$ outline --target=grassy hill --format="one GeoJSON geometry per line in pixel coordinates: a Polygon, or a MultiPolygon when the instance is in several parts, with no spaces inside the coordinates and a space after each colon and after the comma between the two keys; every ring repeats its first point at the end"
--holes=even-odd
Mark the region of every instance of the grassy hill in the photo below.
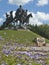
{"type": "MultiPolygon", "coordinates": [[[[16,31],[16,30],[0,30],[0,38],[2,38],[2,40],[0,39],[0,65],[3,63],[7,64],[7,65],[42,65],[42,64],[39,64],[37,62],[35,62],[35,60],[31,59],[31,57],[26,54],[21,54],[19,53],[18,54],[16,52],[19,52],[20,51],[20,49],[19,50],[17,50],[19,47],[18,46],[15,46],[13,47],[13,45],[10,46],[10,45],[8,46],[6,45],[7,42],[11,42],[11,43],[16,42],[20,44],[26,44],[28,46],[28,45],[33,45],[34,43],[33,40],[35,37],[42,37],[40,35],[38,35],[30,31],[20,30],[19,31],[16,31]],[[6,51],[7,53],[4,52],[6,51]],[[3,44],[3,46],[1,44],[3,44]],[[10,53],[9,50],[10,50],[10,53]],[[3,46],[5,46],[3,47],[3,46]],[[15,49],[15,48],[17,48],[15,49]],[[13,52],[11,53],[11,52],[13,52]],[[15,55],[15,54],[17,54],[15,55]]],[[[46,60],[47,64],[49,65],[49,60],[46,60]]],[[[46,39],[46,42],[49,42],[49,40],[46,39]]],[[[22,52],[22,48],[21,48],[21,52],[22,52]]],[[[33,54],[33,51],[32,51],[32,54],[33,54]]],[[[24,51],[27,52],[27,51],[24,51]]]]}
{"type": "MultiPolygon", "coordinates": [[[[29,45],[33,45],[34,44],[33,39],[37,37],[41,37],[42,36],[38,35],[37,34],[30,31],[20,30],[19,31],[13,30],[0,30],[0,37],[1,35],[4,40],[0,41],[0,43],[13,42],[21,43],[29,45]]],[[[47,40],[45,41],[49,43],[49,40],[45,39],[47,40]]]]}

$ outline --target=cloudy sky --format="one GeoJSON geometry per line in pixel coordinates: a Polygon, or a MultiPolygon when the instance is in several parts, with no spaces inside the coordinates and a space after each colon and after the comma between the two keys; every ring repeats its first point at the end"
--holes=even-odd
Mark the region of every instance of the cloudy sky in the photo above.
{"type": "Polygon", "coordinates": [[[39,25],[44,24],[49,24],[49,0],[0,0],[0,26],[2,23],[3,22],[6,20],[4,14],[5,16],[5,13],[10,11],[13,10],[11,11],[16,11],[20,4],[21,6],[22,4],[22,8],[26,10],[27,8],[28,12],[28,13],[32,13],[33,17],[31,18],[30,19],[30,24],[35,24],[39,25]]]}

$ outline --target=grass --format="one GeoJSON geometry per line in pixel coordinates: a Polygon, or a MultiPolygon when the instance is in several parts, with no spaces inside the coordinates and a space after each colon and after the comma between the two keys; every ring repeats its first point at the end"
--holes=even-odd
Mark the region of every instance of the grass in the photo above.
{"type": "Polygon", "coordinates": [[[14,57],[10,56],[6,57],[7,56],[2,55],[2,59],[0,59],[0,65],[1,65],[2,61],[5,60],[3,61],[7,63],[7,65],[19,65],[17,64],[25,65],[29,65],[30,62],[30,65],[42,65],[40,64],[39,64],[32,60],[28,57],[26,56],[28,55],[21,55],[20,54],[21,58],[16,57],[18,56],[14,57]],[[26,59],[25,60],[25,58],[26,58],[26,59]]]}
{"type": "MultiPolygon", "coordinates": [[[[37,37],[41,37],[41,36],[34,33],[30,31],[20,30],[21,31],[11,30],[0,30],[0,36],[1,36],[5,39],[2,41],[0,41],[0,43],[13,42],[21,43],[25,44],[32,45],[34,44],[33,39],[37,37]]],[[[49,40],[45,39],[47,40],[45,41],[49,43],[49,40]]]]}
{"type": "MultiPolygon", "coordinates": [[[[8,42],[12,42],[10,43],[16,42],[20,44],[33,45],[34,44],[33,39],[37,37],[41,37],[41,36],[34,33],[30,31],[20,30],[19,31],[13,30],[0,30],[0,36],[2,36],[4,40],[0,41],[0,45],[3,44],[7,43],[8,42]]],[[[30,57],[24,54],[24,55],[19,54],[21,55],[15,56],[13,56],[9,55],[8,57],[3,54],[0,52],[0,56],[1,56],[0,59],[0,65],[2,64],[2,62],[8,63],[6,64],[9,65],[18,65],[20,63],[22,65],[29,65],[29,61],[30,63],[30,65],[40,65],[42,64],[37,64],[37,63],[33,61],[35,60],[30,59],[30,57]],[[22,57],[20,58],[18,58],[18,56],[22,57]]],[[[0,51],[2,50],[2,46],[0,46],[0,51]]],[[[45,41],[49,43],[49,40],[45,39],[47,40],[45,41]]],[[[49,61],[47,59],[47,64],[49,64],[49,61]]]]}

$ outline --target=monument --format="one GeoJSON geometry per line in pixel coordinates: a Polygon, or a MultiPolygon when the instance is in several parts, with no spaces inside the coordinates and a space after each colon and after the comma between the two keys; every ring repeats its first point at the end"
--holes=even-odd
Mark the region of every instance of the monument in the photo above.
{"type": "Polygon", "coordinates": [[[25,28],[28,24],[29,26],[29,18],[33,16],[32,15],[31,12],[28,16],[27,14],[27,10],[24,10],[21,5],[20,5],[18,9],[16,11],[14,19],[12,13],[13,15],[13,11],[10,11],[10,15],[9,16],[6,12],[6,21],[3,23],[2,28],[3,29],[9,26],[10,23],[11,25],[14,21],[14,28],[16,28],[17,26],[18,20],[19,22],[19,26],[18,27],[23,28],[25,28]],[[15,25],[16,22],[16,27],[15,25]]]}

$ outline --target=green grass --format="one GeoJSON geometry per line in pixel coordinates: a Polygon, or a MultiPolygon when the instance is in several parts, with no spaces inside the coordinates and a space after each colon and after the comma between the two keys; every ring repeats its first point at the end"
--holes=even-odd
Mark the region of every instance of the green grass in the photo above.
{"type": "Polygon", "coordinates": [[[0,65],[1,65],[2,61],[5,60],[3,61],[7,63],[7,65],[15,65],[19,64],[24,65],[29,65],[29,63],[31,63],[31,65],[42,65],[35,62],[35,61],[31,59],[26,55],[21,55],[20,54],[21,58],[19,58],[16,56],[17,57],[12,57],[11,55],[7,57],[4,55],[2,55],[2,59],[0,59],[0,65]],[[25,60],[25,58],[26,58],[26,59],[25,60]],[[30,61],[30,62],[29,62],[29,61],[30,61]]]}
{"type": "MultiPolygon", "coordinates": [[[[37,34],[30,31],[20,30],[21,31],[11,30],[0,30],[0,36],[1,36],[5,39],[2,41],[0,41],[0,43],[13,42],[21,43],[30,45],[34,44],[33,39],[37,37],[41,37],[42,36],[38,35],[37,34]],[[5,35],[5,33],[6,33],[6,34],[5,35]]],[[[49,40],[45,39],[47,40],[45,41],[49,43],[49,40]]]]}
{"type": "MultiPolygon", "coordinates": [[[[34,44],[33,39],[37,37],[41,37],[41,36],[34,33],[30,31],[20,30],[21,31],[11,30],[0,30],[0,36],[1,36],[5,39],[1,41],[0,40],[0,45],[3,44],[7,43],[8,42],[12,42],[10,43],[16,42],[20,44],[33,45],[34,44]]],[[[0,52],[0,56],[1,56],[0,60],[0,65],[1,65],[1,64],[4,60],[5,63],[7,63],[7,65],[17,65],[19,63],[22,65],[29,65],[29,61],[31,64],[32,65],[42,65],[37,63],[33,60],[31,59],[30,58],[30,57],[25,54],[23,55],[20,54],[17,56],[13,56],[9,55],[8,57],[3,54],[0,52]],[[20,60],[18,57],[19,56],[21,56],[20,60]]],[[[0,51],[1,51],[3,47],[1,45],[0,47],[0,51]]],[[[46,39],[46,43],[47,41],[49,44],[49,40],[46,39]]],[[[49,64],[49,61],[47,59],[47,64],[49,64]]]]}

